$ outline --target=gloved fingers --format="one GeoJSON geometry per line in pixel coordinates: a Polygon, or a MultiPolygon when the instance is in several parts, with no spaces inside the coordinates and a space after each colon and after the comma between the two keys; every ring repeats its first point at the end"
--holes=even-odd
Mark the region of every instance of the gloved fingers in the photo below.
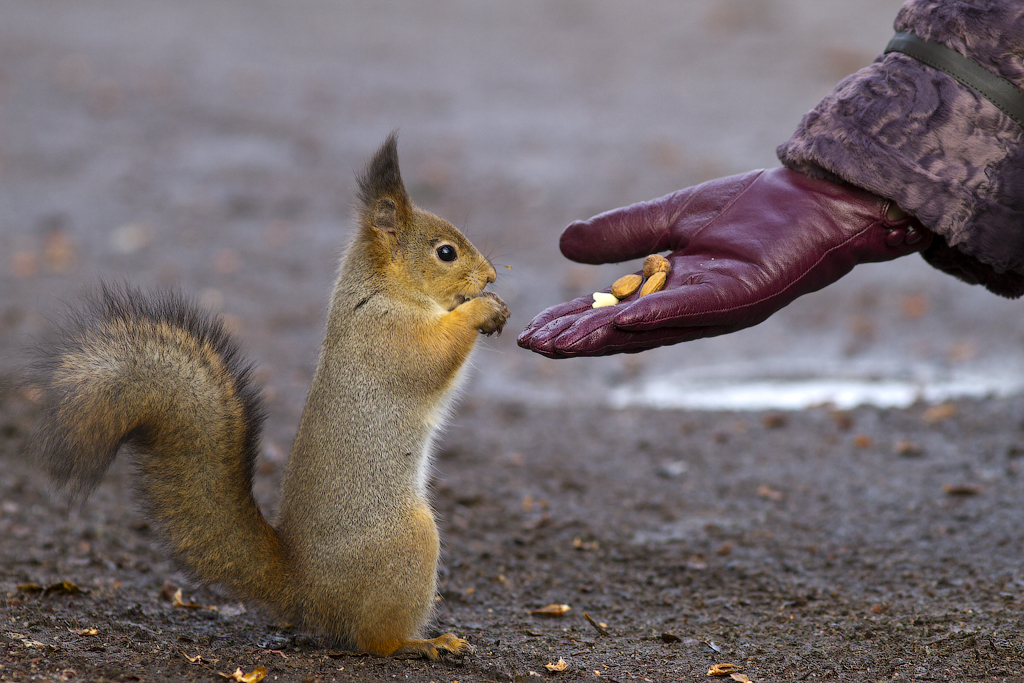
{"type": "Polygon", "coordinates": [[[764,274],[750,264],[738,260],[718,258],[704,254],[670,254],[669,259],[672,266],[663,290],[640,297],[639,291],[624,299],[615,306],[616,314],[613,324],[620,329],[633,332],[668,327],[678,328],[732,326],[743,321],[750,304],[763,297],[756,294],[757,284],[766,278],[764,274]]]}
{"type": "Polygon", "coordinates": [[[751,309],[755,301],[734,299],[729,296],[738,290],[734,282],[723,282],[723,278],[706,273],[694,273],[681,281],[671,282],[661,291],[631,301],[626,299],[617,306],[618,311],[613,323],[620,329],[635,332],[670,327],[676,328],[699,327],[742,327],[753,322],[743,324],[751,315],[751,309]]]}
{"type": "Polygon", "coordinates": [[[533,319],[520,334],[517,341],[521,347],[528,348],[527,343],[538,331],[563,318],[591,310],[593,301],[591,297],[581,297],[570,301],[554,305],[544,310],[533,319]]]}
{"type": "Polygon", "coordinates": [[[519,336],[516,342],[522,347],[553,358],[566,357],[561,351],[561,347],[572,344],[577,338],[588,336],[593,330],[610,324],[615,314],[611,307],[592,308],[591,299],[587,297],[578,299],[551,307],[539,314],[519,336]]]}
{"type": "MultiPolygon", "coordinates": [[[[605,355],[639,350],[723,333],[743,326],[743,316],[722,305],[723,293],[736,288],[727,276],[707,269],[708,257],[700,255],[672,256],[673,267],[665,290],[642,297],[635,293],[616,305],[593,309],[591,297],[583,297],[550,307],[536,316],[517,339],[521,347],[555,358],[585,355],[605,355]]],[[[725,262],[719,260],[717,267],[725,266],[725,262]]]]}
{"type": "Polygon", "coordinates": [[[574,222],[563,231],[560,240],[560,249],[566,257],[578,262],[592,264],[622,262],[666,250],[679,251],[685,248],[694,231],[706,225],[716,217],[757,180],[764,171],[758,170],[735,176],[717,179],[671,193],[662,197],[605,212],[587,220],[574,222]]]}
{"type": "Polygon", "coordinates": [[[727,326],[716,326],[681,328],[668,326],[657,329],[638,331],[623,330],[615,325],[615,307],[606,307],[573,313],[550,319],[546,324],[528,331],[519,337],[519,346],[552,358],[561,358],[610,355],[621,353],[634,353],[653,348],[731,332],[734,328],[727,326]]]}
{"type": "Polygon", "coordinates": [[[678,206],[685,205],[687,189],[663,197],[604,212],[587,220],[577,221],[566,227],[560,238],[559,246],[564,256],[577,262],[594,264],[622,262],[668,249],[671,226],[679,213],[678,206]]]}

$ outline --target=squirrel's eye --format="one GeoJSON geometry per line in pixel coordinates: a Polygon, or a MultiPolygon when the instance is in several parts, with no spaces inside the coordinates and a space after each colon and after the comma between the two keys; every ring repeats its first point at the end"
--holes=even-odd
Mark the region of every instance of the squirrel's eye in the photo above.
{"type": "Polygon", "coordinates": [[[437,246],[436,253],[439,259],[446,262],[454,261],[457,257],[456,249],[453,246],[445,244],[438,247],[437,246]]]}

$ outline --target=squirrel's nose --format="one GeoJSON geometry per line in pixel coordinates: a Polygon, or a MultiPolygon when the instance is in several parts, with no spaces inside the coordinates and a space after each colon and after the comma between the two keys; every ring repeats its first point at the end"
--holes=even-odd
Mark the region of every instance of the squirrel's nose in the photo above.
{"type": "Polygon", "coordinates": [[[494,283],[496,280],[496,271],[492,264],[488,262],[486,266],[486,270],[484,272],[486,276],[486,281],[489,283],[494,283]]]}

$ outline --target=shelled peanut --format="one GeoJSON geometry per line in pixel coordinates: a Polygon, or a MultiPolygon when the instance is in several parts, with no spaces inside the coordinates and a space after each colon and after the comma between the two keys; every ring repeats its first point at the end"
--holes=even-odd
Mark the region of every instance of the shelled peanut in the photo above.
{"type": "Polygon", "coordinates": [[[631,273],[623,276],[614,282],[611,288],[611,294],[620,300],[629,296],[639,289],[643,281],[643,277],[635,273],[631,273]]]}
{"type": "Polygon", "coordinates": [[[621,300],[631,295],[639,289],[640,297],[662,290],[666,283],[668,274],[671,269],[671,264],[668,259],[658,254],[653,254],[645,258],[643,265],[643,275],[632,273],[622,276],[614,282],[611,288],[611,293],[597,292],[593,294],[594,302],[591,307],[596,308],[615,305],[621,300]]]}
{"type": "Polygon", "coordinates": [[[662,271],[657,271],[648,278],[640,290],[640,296],[642,297],[652,293],[657,292],[664,288],[667,278],[667,274],[662,271]]]}

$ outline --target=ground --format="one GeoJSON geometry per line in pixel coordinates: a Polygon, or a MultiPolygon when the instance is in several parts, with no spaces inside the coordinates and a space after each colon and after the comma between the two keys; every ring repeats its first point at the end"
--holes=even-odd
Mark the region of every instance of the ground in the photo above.
{"type": "Polygon", "coordinates": [[[1013,380],[1024,375],[1024,319],[1018,306],[931,270],[917,257],[859,268],[832,287],[803,298],[752,330],[627,357],[552,362],[516,348],[515,335],[542,307],[604,287],[633,266],[586,267],[567,263],[557,251],[558,233],[567,222],[723,175],[777,164],[773,150],[838,79],[870,62],[887,43],[899,0],[646,0],[642,9],[614,0],[393,2],[209,0],[65,3],[60,0],[7,0],[0,21],[0,681],[212,681],[265,667],[269,681],[708,680],[709,667],[731,662],[753,681],[817,680],[1024,681],[1024,575],[1020,568],[1024,531],[1024,396],[1000,389],[946,402],[926,394],[934,379],[1013,380]],[[430,661],[374,658],[347,652],[189,580],[170,562],[134,504],[129,467],[119,460],[88,502],[69,508],[49,492],[29,443],[38,408],[15,381],[62,305],[106,280],[182,289],[223,316],[254,362],[269,412],[254,490],[269,518],[316,357],[337,257],[348,233],[357,172],[389,132],[397,128],[403,174],[414,202],[451,220],[496,262],[495,290],[513,310],[504,336],[481,340],[467,386],[438,445],[433,492],[444,548],[434,632],[464,635],[477,648],[472,655],[430,661]],[[612,392],[662,377],[760,379],[786,377],[918,381],[923,400],[899,408],[811,406],[787,412],[659,410],[609,401],[612,392]],[[534,613],[550,605],[569,605],[558,617],[534,613]]]}
{"type": "MultiPolygon", "coordinates": [[[[1019,523],[1024,504],[1020,400],[965,402],[907,409],[697,415],[672,411],[578,411],[469,400],[438,453],[435,499],[446,548],[435,629],[468,637],[476,653],[435,662],[373,658],[343,651],[237,604],[218,592],[192,587],[170,564],[130,502],[128,474],[118,468],[85,505],[69,511],[46,496],[40,475],[21,456],[32,417],[32,404],[9,394],[3,400],[0,549],[4,594],[0,680],[216,680],[216,674],[267,667],[268,680],[524,680],[536,676],[566,680],[705,680],[709,666],[731,662],[752,680],[1024,680],[1019,523]],[[560,617],[532,614],[550,604],[570,606],[560,617]],[[171,602],[175,585],[181,589],[186,608],[171,602]]],[[[281,470],[268,461],[260,470],[258,490],[273,490],[281,470]]]]}

